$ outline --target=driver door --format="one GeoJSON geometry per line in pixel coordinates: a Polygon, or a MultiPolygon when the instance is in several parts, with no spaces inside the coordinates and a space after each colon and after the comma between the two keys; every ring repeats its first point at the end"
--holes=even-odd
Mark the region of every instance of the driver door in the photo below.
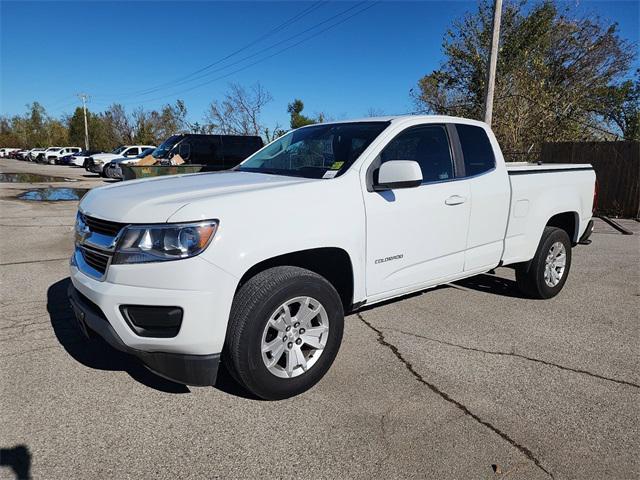
{"type": "Polygon", "coordinates": [[[366,291],[371,300],[381,299],[436,284],[463,271],[470,211],[470,187],[464,179],[455,180],[454,156],[446,126],[439,124],[424,124],[405,129],[387,144],[376,161],[383,162],[393,160],[413,160],[419,163],[424,181],[417,187],[365,192],[367,247],[366,291]]]}

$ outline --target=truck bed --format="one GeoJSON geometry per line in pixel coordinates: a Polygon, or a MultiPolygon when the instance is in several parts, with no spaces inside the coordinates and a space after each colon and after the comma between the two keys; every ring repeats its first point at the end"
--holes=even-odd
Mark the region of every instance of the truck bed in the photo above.
{"type": "Polygon", "coordinates": [[[571,239],[575,243],[584,232],[592,215],[594,192],[595,172],[590,164],[536,164],[520,162],[506,164],[511,188],[511,203],[503,259],[504,265],[530,260],[534,255],[545,225],[557,212],[570,212],[571,218],[568,222],[572,225],[574,232],[571,239]]]}

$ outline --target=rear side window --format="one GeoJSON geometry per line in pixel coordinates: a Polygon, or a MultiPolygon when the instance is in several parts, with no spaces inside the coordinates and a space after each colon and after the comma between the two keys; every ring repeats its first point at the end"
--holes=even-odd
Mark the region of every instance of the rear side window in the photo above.
{"type": "Polygon", "coordinates": [[[453,165],[447,132],[443,125],[426,125],[407,129],[394,138],[383,150],[380,158],[381,162],[396,160],[412,160],[419,163],[423,177],[423,183],[445,181],[453,178],[453,165]]]}
{"type": "Polygon", "coordinates": [[[487,172],[495,167],[495,159],[493,150],[488,137],[484,129],[480,127],[469,125],[457,124],[456,128],[460,142],[464,159],[465,171],[465,176],[475,176],[487,172]]]}

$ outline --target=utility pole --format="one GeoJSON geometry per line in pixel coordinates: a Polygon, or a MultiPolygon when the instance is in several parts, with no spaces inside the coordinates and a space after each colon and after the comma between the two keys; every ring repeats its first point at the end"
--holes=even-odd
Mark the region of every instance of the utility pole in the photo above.
{"type": "Polygon", "coordinates": [[[83,105],[84,116],[85,136],[85,150],[89,150],[89,143],[88,128],[87,117],[86,102],[89,96],[85,93],[81,93],[77,96],[82,99],[83,105]]]}
{"type": "Polygon", "coordinates": [[[502,0],[495,0],[494,5],[493,27],[491,47],[490,56],[488,64],[488,70],[486,91],[485,104],[485,111],[484,120],[490,127],[492,122],[493,103],[495,84],[497,62],[499,42],[502,5],[502,0]]]}

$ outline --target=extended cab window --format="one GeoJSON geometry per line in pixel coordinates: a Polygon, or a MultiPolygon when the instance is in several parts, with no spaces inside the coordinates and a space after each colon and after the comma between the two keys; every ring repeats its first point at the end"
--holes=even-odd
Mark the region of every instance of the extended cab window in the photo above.
{"type": "Polygon", "coordinates": [[[452,157],[448,138],[445,127],[441,125],[424,125],[410,128],[401,133],[388,144],[381,153],[380,158],[381,162],[393,160],[412,160],[418,162],[421,168],[424,183],[448,180],[454,178],[452,157]]]}
{"type": "Polygon", "coordinates": [[[456,124],[456,128],[460,142],[464,159],[465,173],[467,177],[481,174],[495,168],[495,159],[493,150],[486,132],[483,128],[471,125],[456,124]]]}

